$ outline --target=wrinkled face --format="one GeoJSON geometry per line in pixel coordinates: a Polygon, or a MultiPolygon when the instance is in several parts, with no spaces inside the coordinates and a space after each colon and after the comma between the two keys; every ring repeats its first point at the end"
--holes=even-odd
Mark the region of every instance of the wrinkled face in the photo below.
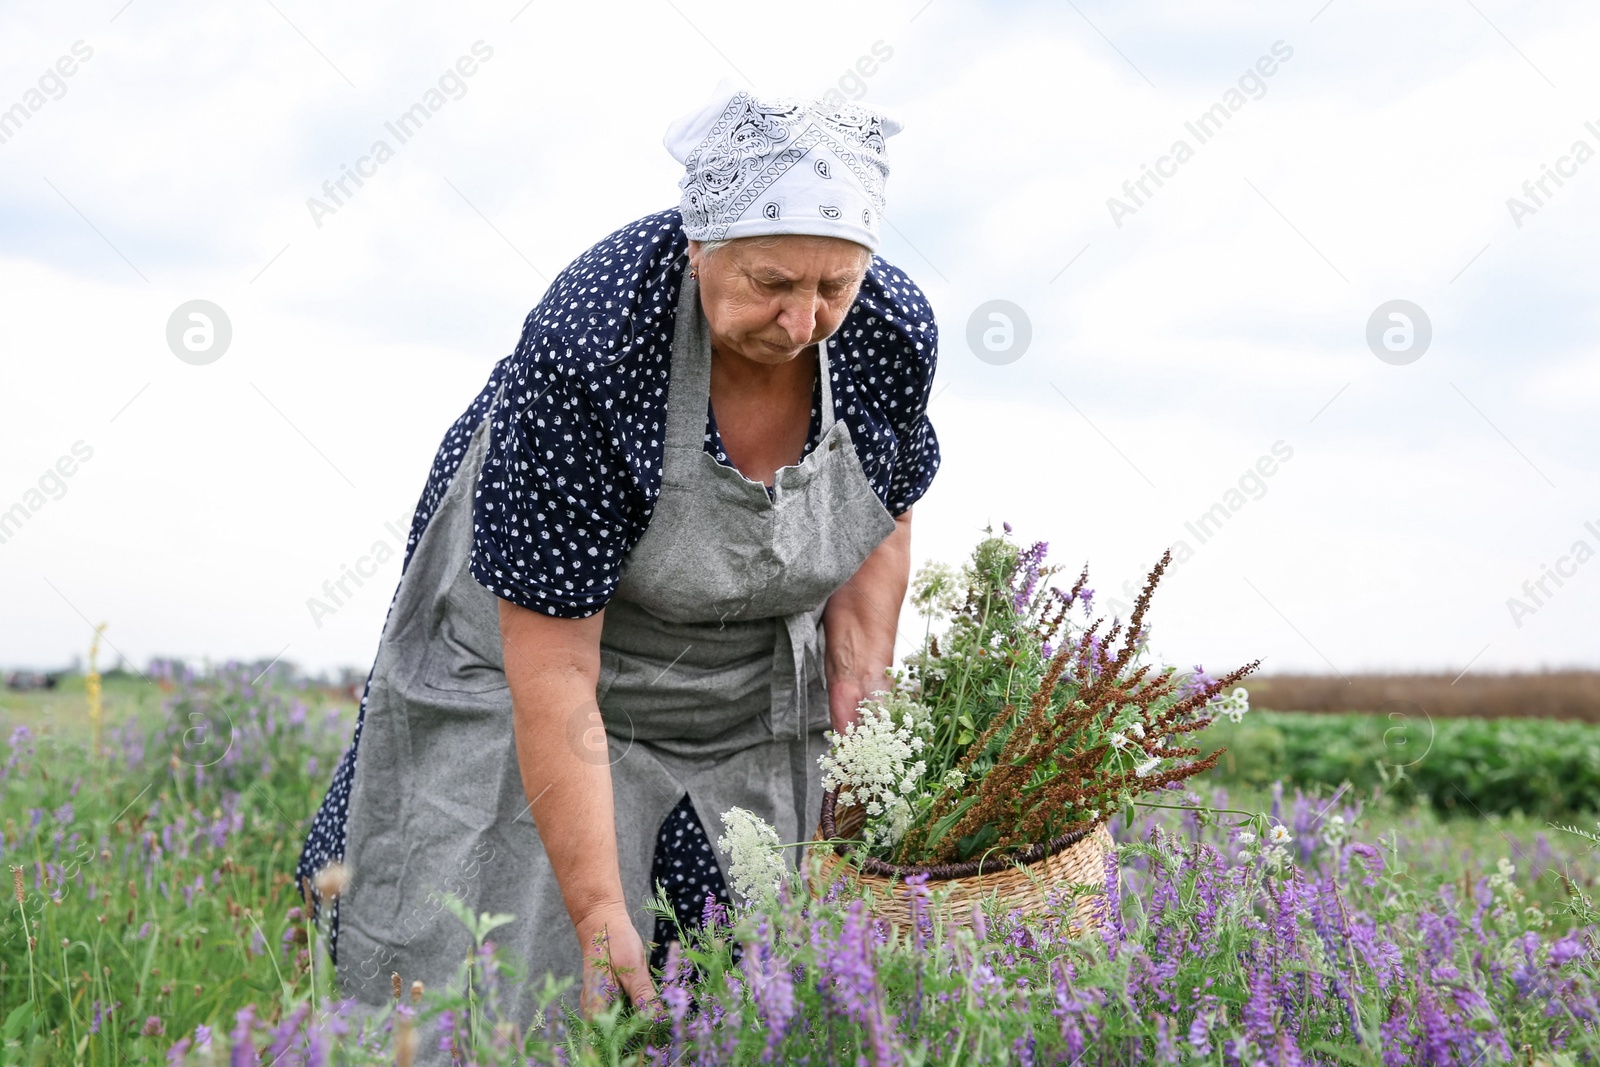
{"type": "Polygon", "coordinates": [[[871,256],[866,247],[841,238],[787,234],[736,239],[706,255],[698,241],[689,241],[689,260],[697,272],[701,303],[710,327],[715,349],[763,364],[782,364],[836,331],[856,296],[871,256]]]}

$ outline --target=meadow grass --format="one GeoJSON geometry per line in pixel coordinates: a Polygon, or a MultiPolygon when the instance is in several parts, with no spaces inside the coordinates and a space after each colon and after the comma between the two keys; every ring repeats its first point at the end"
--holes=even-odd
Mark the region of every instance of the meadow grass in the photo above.
{"type": "Polygon", "coordinates": [[[1112,832],[1127,844],[1116,938],[1078,943],[992,915],[983,936],[931,926],[919,945],[890,941],[847,903],[748,911],[688,941],[655,1019],[616,1010],[591,1024],[551,1011],[541,1032],[507,1030],[484,1008],[504,971],[488,941],[465,988],[431,991],[413,1010],[407,997],[361,1045],[359,1027],[343,1015],[317,928],[306,917],[291,877],[305,830],[354,726],[355,706],[331,692],[222,671],[217,678],[110,676],[106,682],[104,751],[92,754],[81,681],[50,692],[0,695],[4,860],[21,882],[0,930],[0,1063],[160,1063],[210,1054],[234,1062],[395,1062],[395,1039],[453,1042],[464,1062],[616,1062],[854,1062],[1069,1062],[1075,1046],[1082,1062],[1292,1062],[1282,1040],[1299,1041],[1300,1063],[1470,1062],[1501,1063],[1500,1050],[1574,1063],[1594,1057],[1594,914],[1564,910],[1600,876],[1591,843],[1523,813],[1459,819],[1393,801],[1379,788],[1282,790],[1193,779],[1172,801],[1267,813],[1291,835],[1275,868],[1220,818],[1203,824],[1194,813],[1150,808],[1112,832]],[[1371,922],[1350,935],[1311,930],[1332,899],[1371,922]],[[1393,974],[1379,949],[1369,962],[1355,944],[1394,945],[1393,974]],[[1316,946],[1338,944],[1352,956],[1347,966],[1316,946]],[[1291,941],[1305,959],[1281,955],[1291,941]]]}

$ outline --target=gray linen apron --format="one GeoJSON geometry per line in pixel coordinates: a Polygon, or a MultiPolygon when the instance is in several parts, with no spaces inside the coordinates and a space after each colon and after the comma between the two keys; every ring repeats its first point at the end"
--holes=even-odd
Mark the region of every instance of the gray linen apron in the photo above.
{"type": "MultiPolygon", "coordinates": [[[[710,336],[694,279],[684,273],[671,358],[661,490],[646,532],[624,563],[619,589],[605,609],[597,700],[570,711],[563,738],[582,758],[610,761],[618,854],[625,901],[646,943],[654,934],[649,878],[657,830],[685,792],[714,840],[728,808],[743,806],[773,823],[784,843],[809,839],[820,815],[822,732],[829,722],[820,621],[823,606],[895,526],[861,469],[847,426],[835,418],[825,341],[819,347],[820,441],[799,465],[778,470],[772,492],[704,452],[711,360],[710,336]]],[[[463,896],[473,913],[512,913],[518,918],[489,936],[531,979],[507,1007],[526,1026],[544,973],[579,978],[581,949],[535,825],[519,772],[495,597],[469,574],[473,493],[492,424],[507,418],[496,399],[416,548],[380,642],[349,801],[346,856],[353,882],[340,902],[339,977],[342,993],[374,1006],[387,1002],[392,971],[436,988],[450,980],[471,949],[471,935],[427,894],[441,888],[463,896]]]]}

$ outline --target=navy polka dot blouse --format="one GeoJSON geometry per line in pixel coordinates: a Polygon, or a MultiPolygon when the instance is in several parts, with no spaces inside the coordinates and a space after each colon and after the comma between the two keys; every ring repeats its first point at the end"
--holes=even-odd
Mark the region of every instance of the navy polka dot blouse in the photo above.
{"type": "MultiPolygon", "coordinates": [[[[647,527],[660,489],[668,376],[679,288],[689,262],[680,214],[675,207],[632,222],[595,244],[561,272],[526,319],[515,351],[495,366],[484,387],[443,438],[413,518],[405,564],[447,490],[477,426],[492,413],[490,441],[476,485],[471,573],[498,597],[552,616],[582,619],[602,609],[616,590],[622,564],[647,527]]],[[[856,299],[838,330],[827,341],[835,417],[846,423],[870,484],[887,510],[898,516],[924,494],[939,466],[938,441],[925,413],[937,358],[937,326],[923,293],[905,274],[874,254],[856,299]]],[[[366,705],[364,693],[355,733],[308,835],[296,875],[307,879],[344,852],[344,821],[366,705]]],[[[708,402],[705,451],[728,464],[708,402]]],[[[820,387],[815,392],[807,455],[820,437],[820,387]]],[[[334,901],[330,949],[336,949],[338,901],[334,901]]]]}

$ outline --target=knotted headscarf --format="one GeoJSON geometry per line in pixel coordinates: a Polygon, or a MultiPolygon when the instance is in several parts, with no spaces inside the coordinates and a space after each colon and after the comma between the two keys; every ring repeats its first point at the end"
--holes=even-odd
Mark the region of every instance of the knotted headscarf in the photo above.
{"type": "Polygon", "coordinates": [[[692,239],[706,241],[770,234],[806,234],[847,238],[875,251],[879,247],[886,175],[885,139],[900,131],[902,123],[880,111],[852,102],[835,105],[786,97],[759,99],[723,84],[705,106],[673,123],[663,142],[685,169],[680,206],[685,233],[692,239]]]}

